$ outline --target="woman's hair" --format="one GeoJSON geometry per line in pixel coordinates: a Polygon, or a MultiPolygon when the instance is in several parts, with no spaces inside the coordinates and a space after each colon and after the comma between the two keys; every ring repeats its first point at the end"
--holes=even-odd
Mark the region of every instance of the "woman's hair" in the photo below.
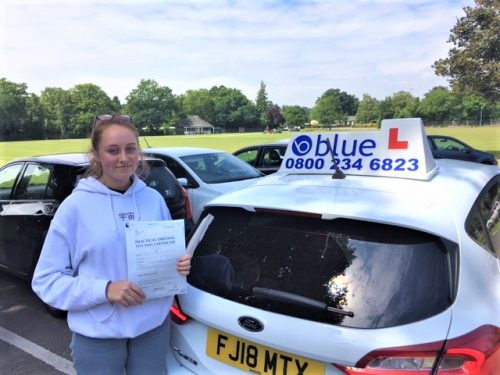
{"type": "MultiPolygon", "coordinates": [[[[103,132],[111,126],[118,125],[128,129],[134,133],[139,149],[140,157],[142,161],[142,153],[139,144],[139,133],[130,116],[121,114],[112,114],[108,115],[104,115],[96,116],[90,137],[91,143],[91,147],[89,151],[89,166],[84,176],[91,176],[97,178],[102,176],[103,172],[101,164],[95,156],[101,142],[103,132]]],[[[142,169],[146,168],[146,164],[140,161],[138,170],[136,173],[141,174],[145,173],[142,169]]]]}

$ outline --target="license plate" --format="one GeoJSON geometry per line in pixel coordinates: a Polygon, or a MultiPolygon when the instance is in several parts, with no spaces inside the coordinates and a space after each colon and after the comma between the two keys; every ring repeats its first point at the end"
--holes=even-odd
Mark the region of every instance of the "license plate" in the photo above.
{"type": "Polygon", "coordinates": [[[235,367],[254,373],[263,375],[268,374],[277,375],[292,374],[313,375],[325,373],[325,367],[323,363],[314,361],[307,358],[284,352],[251,342],[229,334],[209,328],[207,342],[207,355],[213,358],[235,367]]]}

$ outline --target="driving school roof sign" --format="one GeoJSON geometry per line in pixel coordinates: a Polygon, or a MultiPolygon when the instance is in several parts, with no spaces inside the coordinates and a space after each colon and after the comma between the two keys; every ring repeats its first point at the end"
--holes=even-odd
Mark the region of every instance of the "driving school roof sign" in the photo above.
{"type": "Polygon", "coordinates": [[[280,173],[333,174],[338,169],[346,174],[361,175],[386,176],[426,180],[430,178],[437,170],[428,142],[421,119],[417,118],[399,119],[383,120],[379,131],[352,132],[339,132],[296,135],[291,139],[279,171],[280,173]]]}

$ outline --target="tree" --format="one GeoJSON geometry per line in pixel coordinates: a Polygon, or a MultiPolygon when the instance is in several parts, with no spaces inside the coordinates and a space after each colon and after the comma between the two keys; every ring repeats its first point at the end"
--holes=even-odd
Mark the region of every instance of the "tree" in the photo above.
{"type": "Polygon", "coordinates": [[[42,106],[44,113],[44,138],[67,138],[67,131],[70,120],[72,116],[72,109],[70,104],[68,91],[61,88],[52,88],[50,87],[43,90],[40,97],[40,105],[42,106]]]}
{"type": "Polygon", "coordinates": [[[316,102],[311,112],[311,118],[316,120],[325,126],[331,126],[345,119],[346,115],[343,113],[339,96],[334,96],[324,96],[319,98],[316,102]]]}
{"type": "Polygon", "coordinates": [[[160,86],[155,80],[141,80],[137,88],[133,90],[127,97],[126,112],[131,115],[138,129],[145,134],[150,135],[155,135],[165,133],[170,123],[171,119],[178,110],[176,99],[170,88],[165,86],[160,86]]]}
{"type": "Polygon", "coordinates": [[[283,116],[281,112],[281,108],[277,105],[271,105],[267,110],[267,116],[269,120],[269,129],[276,129],[280,127],[285,122],[285,118],[283,116]]]}
{"type": "Polygon", "coordinates": [[[309,122],[309,112],[308,108],[295,105],[293,106],[283,106],[282,113],[285,119],[285,123],[291,128],[300,127],[309,122]]]}
{"type": "Polygon", "coordinates": [[[118,97],[116,96],[115,95],[112,99],[112,103],[113,113],[121,113],[123,107],[118,97]]]}
{"type": "Polygon", "coordinates": [[[340,91],[340,97],[342,112],[350,116],[352,116],[356,115],[358,106],[359,104],[359,99],[352,95],[346,93],[346,92],[342,91],[341,93],[340,91]]]}
{"type": "Polygon", "coordinates": [[[420,102],[418,111],[424,120],[439,121],[444,121],[453,118],[458,102],[457,98],[452,94],[448,88],[441,86],[432,88],[424,97],[420,102]]]}
{"type": "MultiPolygon", "coordinates": [[[[247,103],[242,106],[238,108],[234,112],[232,117],[235,124],[236,124],[240,127],[251,129],[259,128],[260,123],[259,118],[259,114],[256,107],[254,103],[247,99],[247,103]]],[[[234,126],[233,129],[237,129],[234,126]]]]}
{"type": "Polygon", "coordinates": [[[230,131],[234,131],[239,127],[243,127],[254,128],[259,126],[259,114],[256,106],[238,89],[228,88],[224,86],[215,86],[208,90],[214,102],[215,121],[214,125],[230,131]]]}
{"type": "Polygon", "coordinates": [[[28,97],[26,101],[26,109],[27,117],[28,121],[26,127],[26,139],[40,139],[44,138],[44,117],[45,119],[43,108],[40,103],[40,99],[36,94],[31,93],[28,97]]]}
{"type": "Polygon", "coordinates": [[[182,98],[182,111],[188,115],[197,115],[201,118],[211,123],[213,123],[215,119],[215,110],[214,112],[215,105],[213,100],[208,90],[206,89],[202,89],[198,90],[188,90],[182,98]]]}
{"type": "Polygon", "coordinates": [[[379,111],[378,107],[379,103],[377,99],[367,94],[364,94],[362,99],[358,106],[356,115],[356,119],[357,123],[366,124],[380,119],[379,111]]]}
{"type": "Polygon", "coordinates": [[[265,83],[261,81],[259,90],[257,94],[256,102],[256,106],[259,114],[261,123],[264,128],[269,128],[269,118],[267,114],[267,110],[271,104],[268,100],[268,96],[265,83]]]}
{"type": "Polygon", "coordinates": [[[321,97],[322,98],[331,96],[339,98],[340,104],[341,112],[347,116],[351,116],[356,114],[359,101],[356,97],[338,89],[330,89],[325,91],[321,97]]]}
{"type": "Polygon", "coordinates": [[[409,92],[403,91],[399,91],[392,96],[392,103],[394,111],[394,118],[406,118],[417,117],[418,115],[419,98],[412,96],[409,92]]]}
{"type": "Polygon", "coordinates": [[[98,86],[90,83],[80,84],[75,86],[68,91],[68,96],[70,107],[71,118],[69,120],[69,125],[67,135],[73,138],[81,138],[88,137],[91,131],[95,116],[108,113],[113,113],[114,107],[112,102],[108,95],[98,86]]]}
{"type": "Polygon", "coordinates": [[[488,103],[482,96],[470,93],[462,96],[461,109],[461,119],[464,120],[472,121],[479,124],[481,115],[486,115],[486,112],[482,113],[484,108],[487,107],[488,103]]]}
{"type": "Polygon", "coordinates": [[[392,97],[386,97],[385,99],[381,100],[378,104],[378,115],[379,120],[387,119],[391,119],[394,118],[394,107],[392,97]]]}
{"type": "Polygon", "coordinates": [[[182,122],[186,117],[187,116],[185,112],[183,111],[182,107],[182,103],[183,97],[181,96],[175,96],[175,106],[176,110],[173,112],[171,117],[170,118],[167,123],[166,134],[175,134],[175,130],[176,126],[182,122]]]}
{"type": "Polygon", "coordinates": [[[0,141],[19,139],[20,135],[24,133],[26,124],[28,123],[27,109],[26,109],[28,97],[27,89],[27,85],[23,83],[20,84],[8,81],[4,77],[0,81],[0,141]]]}
{"type": "Polygon", "coordinates": [[[356,114],[357,108],[359,101],[356,97],[338,89],[329,89],[323,93],[323,94],[316,102],[311,113],[311,117],[323,124],[329,126],[336,124],[340,125],[347,120],[347,117],[356,114]]]}
{"type": "Polygon", "coordinates": [[[455,45],[448,53],[448,58],[437,60],[433,66],[437,75],[448,77],[453,89],[457,91],[471,91],[486,98],[492,102],[498,102],[500,98],[500,37],[500,4],[498,0],[475,0],[476,7],[464,7],[465,16],[458,19],[457,23],[451,30],[451,34],[448,41],[455,45]]]}

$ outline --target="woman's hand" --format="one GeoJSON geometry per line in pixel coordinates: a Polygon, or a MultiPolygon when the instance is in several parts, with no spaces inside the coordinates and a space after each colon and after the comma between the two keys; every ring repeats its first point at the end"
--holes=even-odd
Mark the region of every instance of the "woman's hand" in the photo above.
{"type": "Polygon", "coordinates": [[[191,263],[191,258],[193,258],[189,255],[184,255],[178,260],[177,265],[177,270],[180,274],[184,275],[188,275],[190,273],[191,263]]]}
{"type": "Polygon", "coordinates": [[[110,282],[106,289],[106,296],[109,301],[113,303],[117,303],[127,307],[133,306],[140,305],[145,301],[146,295],[140,287],[133,283],[127,280],[122,280],[124,281],[110,282]]]}

